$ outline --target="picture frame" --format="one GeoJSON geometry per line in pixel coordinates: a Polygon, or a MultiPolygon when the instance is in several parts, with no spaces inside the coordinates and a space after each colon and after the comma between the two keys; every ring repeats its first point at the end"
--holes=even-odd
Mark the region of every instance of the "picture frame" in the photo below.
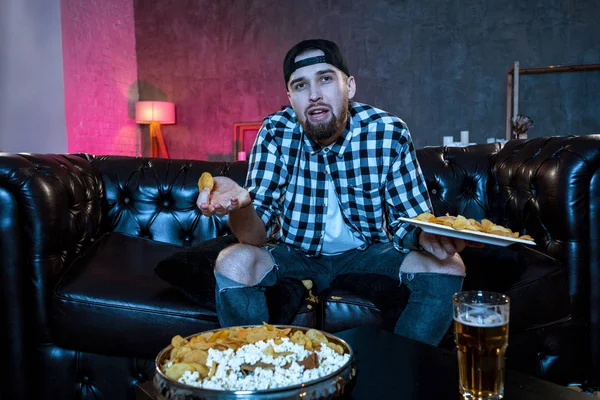
{"type": "Polygon", "coordinates": [[[244,122],[234,122],[233,143],[233,157],[234,161],[243,161],[250,153],[257,135],[262,125],[262,121],[248,121],[244,122]]]}

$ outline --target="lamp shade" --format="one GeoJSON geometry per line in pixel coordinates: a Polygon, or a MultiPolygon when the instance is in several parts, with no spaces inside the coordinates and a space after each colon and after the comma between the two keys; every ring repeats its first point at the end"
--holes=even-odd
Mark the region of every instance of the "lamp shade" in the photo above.
{"type": "Polygon", "coordinates": [[[135,104],[136,123],[144,123],[159,122],[162,124],[175,124],[175,105],[171,102],[149,101],[140,101],[135,104]]]}

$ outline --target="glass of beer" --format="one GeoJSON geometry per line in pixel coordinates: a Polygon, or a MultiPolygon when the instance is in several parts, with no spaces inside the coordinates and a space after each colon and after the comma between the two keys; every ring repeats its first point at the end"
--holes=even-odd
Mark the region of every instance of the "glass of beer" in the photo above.
{"type": "Polygon", "coordinates": [[[467,291],[453,294],[453,309],[455,340],[458,352],[459,384],[459,389],[464,399],[502,399],[504,395],[505,352],[508,345],[509,299],[506,295],[498,293],[482,291],[467,291]]]}

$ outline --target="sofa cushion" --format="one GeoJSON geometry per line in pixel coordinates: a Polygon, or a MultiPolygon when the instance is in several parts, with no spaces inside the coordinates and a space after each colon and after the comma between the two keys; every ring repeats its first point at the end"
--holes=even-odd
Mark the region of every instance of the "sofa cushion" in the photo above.
{"type": "Polygon", "coordinates": [[[510,328],[512,333],[533,329],[562,321],[569,318],[571,314],[570,299],[566,270],[560,262],[532,247],[518,244],[507,247],[487,246],[480,249],[474,248],[467,248],[461,255],[467,268],[467,274],[464,284],[464,290],[486,290],[504,293],[511,299],[510,310],[510,328]]]}
{"type": "Polygon", "coordinates": [[[168,344],[175,334],[186,335],[219,327],[214,308],[191,302],[179,291],[155,275],[153,269],[157,262],[172,254],[181,251],[181,247],[118,233],[108,233],[103,236],[70,266],[63,274],[55,287],[52,305],[52,333],[55,343],[66,348],[105,354],[153,357],[168,344]]]}
{"type": "Polygon", "coordinates": [[[400,285],[399,281],[385,276],[374,274],[343,274],[334,279],[330,288],[322,293],[323,309],[322,326],[325,331],[332,332],[337,332],[359,326],[366,325],[373,325],[389,330],[393,330],[395,323],[406,304],[409,294],[408,288],[400,285]]]}
{"type": "Polygon", "coordinates": [[[237,238],[233,235],[227,235],[208,240],[197,246],[179,251],[158,262],[154,269],[155,273],[161,278],[183,293],[187,297],[192,301],[205,305],[209,305],[211,309],[215,309],[215,280],[213,269],[218,255],[221,250],[230,245],[238,242],[237,238]]]}
{"type": "MultiPolygon", "coordinates": [[[[195,303],[215,309],[215,287],[214,266],[219,252],[226,247],[239,241],[232,234],[208,240],[197,246],[177,252],[160,261],[154,269],[157,275],[178,289],[187,297],[195,303]]],[[[289,324],[293,322],[298,312],[311,313],[315,312],[305,307],[302,307],[308,295],[306,289],[299,280],[287,278],[279,280],[277,285],[269,288],[265,291],[270,317],[270,323],[289,324]]]]}
{"type": "MultiPolygon", "coordinates": [[[[219,327],[214,305],[214,278],[210,263],[202,262],[206,269],[197,268],[194,276],[189,279],[194,282],[189,291],[175,287],[157,275],[153,268],[162,261],[173,259],[187,260],[182,254],[202,253],[202,246],[186,250],[173,245],[113,232],[104,235],[66,270],[55,287],[52,305],[52,335],[55,343],[69,349],[123,356],[141,356],[152,358],[178,334],[184,336],[219,327]]],[[[265,293],[272,315],[271,323],[290,323],[305,297],[305,289],[301,282],[294,280],[283,280],[265,293]]],[[[186,264],[180,271],[195,264],[186,264]]],[[[209,246],[209,254],[214,247],[209,246]]]]}

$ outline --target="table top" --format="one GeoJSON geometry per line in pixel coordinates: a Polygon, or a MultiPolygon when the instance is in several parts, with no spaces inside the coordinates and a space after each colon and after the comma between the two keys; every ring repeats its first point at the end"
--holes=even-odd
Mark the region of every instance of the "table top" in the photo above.
{"type": "MultiPolygon", "coordinates": [[[[414,400],[437,399],[461,399],[458,389],[458,368],[456,354],[448,350],[438,348],[414,341],[374,327],[360,327],[335,334],[350,344],[356,354],[358,372],[356,386],[352,392],[351,399],[381,399],[389,397],[414,400]]],[[[505,398],[512,400],[550,400],[554,399],[575,400],[590,400],[589,396],[561,386],[530,376],[507,369],[505,380],[505,398]]]]}
{"type": "MultiPolygon", "coordinates": [[[[438,348],[414,341],[374,327],[360,327],[334,334],[349,343],[354,350],[358,369],[356,385],[350,399],[364,399],[373,400],[377,399],[398,398],[405,400],[439,400],[448,399],[457,400],[461,399],[458,389],[458,370],[456,354],[448,350],[438,348]]],[[[505,398],[511,400],[591,400],[590,396],[549,382],[513,371],[506,370],[505,398]]],[[[152,382],[147,382],[137,386],[137,400],[154,400],[152,382]]]]}

